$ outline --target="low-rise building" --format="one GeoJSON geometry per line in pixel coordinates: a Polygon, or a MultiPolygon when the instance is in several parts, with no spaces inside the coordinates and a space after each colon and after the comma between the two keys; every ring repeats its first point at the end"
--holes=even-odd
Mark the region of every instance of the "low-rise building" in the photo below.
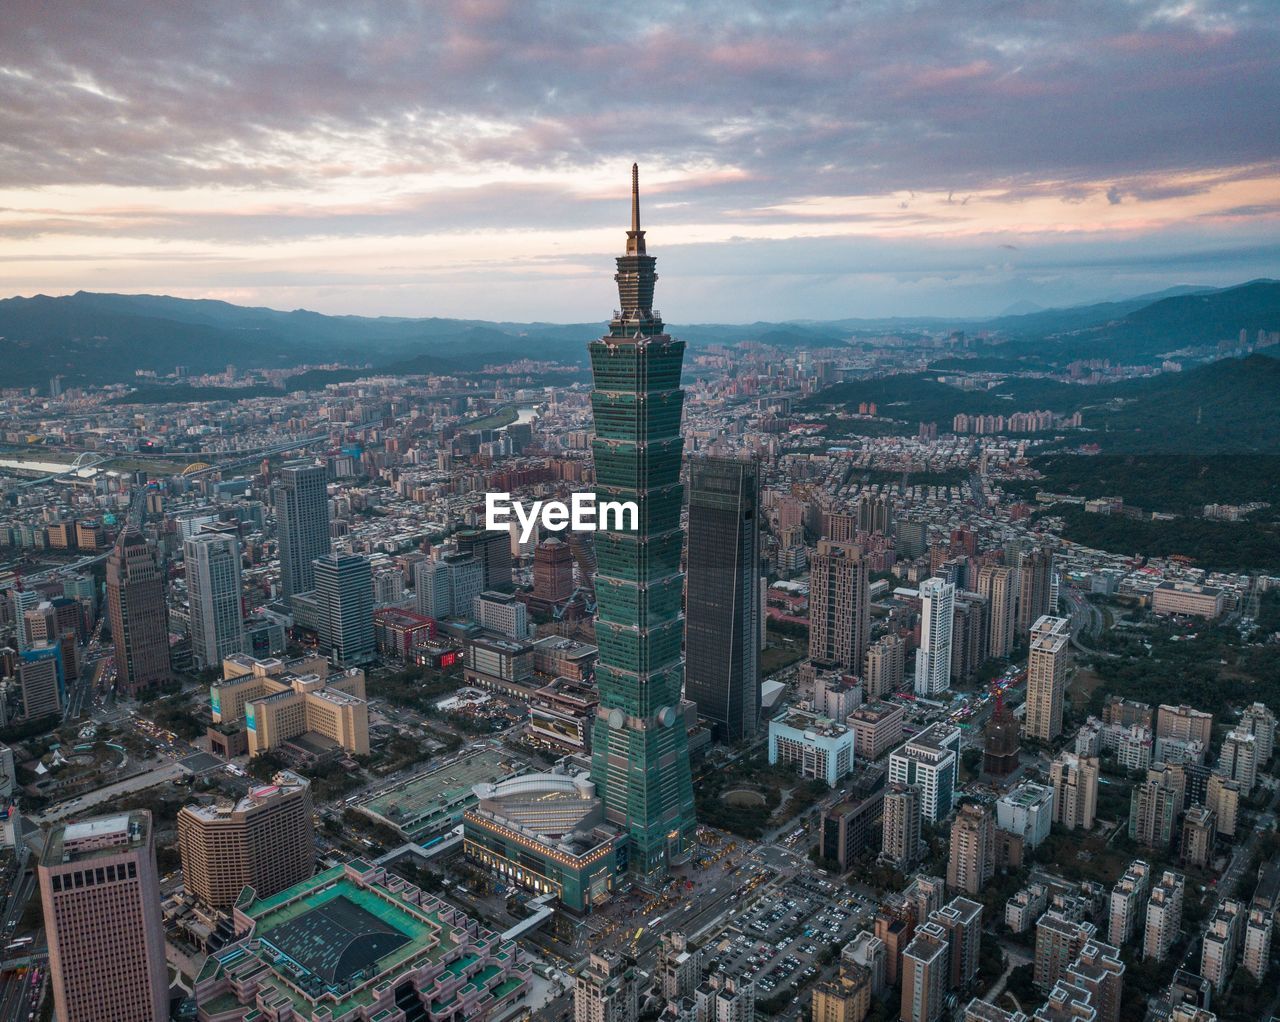
{"type": "Polygon", "coordinates": [[[1151,595],[1151,608],[1154,613],[1185,616],[1193,616],[1212,620],[1221,616],[1224,606],[1224,593],[1218,588],[1193,584],[1188,582],[1165,581],[1156,586],[1151,595]]]}
{"type": "Polygon", "coordinates": [[[247,749],[251,757],[283,747],[300,759],[324,756],[326,748],[366,756],[369,752],[368,706],[365,696],[365,674],[359,667],[334,671],[323,657],[309,657],[288,661],[273,658],[260,660],[245,654],[235,654],[223,660],[224,677],[210,687],[212,720],[223,728],[243,726],[247,734],[247,749]]]}
{"type": "Polygon", "coordinates": [[[769,722],[768,737],[768,758],[770,764],[782,764],[794,767],[802,777],[826,781],[827,785],[835,786],[840,779],[852,773],[854,761],[855,742],[853,732],[846,726],[801,709],[792,709],[769,722]]]}
{"type": "Polygon", "coordinates": [[[1025,780],[1018,787],[1002,796],[996,803],[996,824],[1000,829],[1020,836],[1026,849],[1034,849],[1049,835],[1054,815],[1054,788],[1025,780]]]}
{"type": "Polygon", "coordinates": [[[269,898],[245,897],[234,906],[233,919],[237,941],[211,954],[195,980],[194,997],[201,1020],[243,1018],[269,1004],[273,1014],[301,1018],[343,1018],[363,1022],[411,1014],[426,1019],[502,1014],[529,992],[533,972],[519,946],[467,917],[461,910],[372,864],[358,859],[325,871],[269,898]],[[447,1005],[457,1014],[442,1014],[447,1005]]]}
{"type": "Polygon", "coordinates": [[[846,722],[854,734],[856,755],[859,759],[871,762],[878,761],[902,741],[906,709],[899,703],[871,702],[858,708],[848,715],[846,722]]]}

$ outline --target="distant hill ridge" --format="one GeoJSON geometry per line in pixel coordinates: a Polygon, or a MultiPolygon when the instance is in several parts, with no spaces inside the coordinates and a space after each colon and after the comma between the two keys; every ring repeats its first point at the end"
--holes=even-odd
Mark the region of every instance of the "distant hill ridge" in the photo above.
{"type": "MultiPolygon", "coordinates": [[[[9,385],[45,387],[52,375],[62,375],[67,383],[132,381],[137,370],[153,370],[164,376],[183,364],[193,373],[219,371],[229,364],[244,368],[278,368],[333,360],[402,372],[458,371],[523,357],[583,362],[586,342],[602,333],[604,323],[516,323],[444,318],[332,316],[309,311],[245,307],[218,300],[80,292],[71,295],[20,297],[0,300],[0,355],[9,385]]],[[[1061,363],[1078,358],[1108,357],[1115,361],[1149,360],[1177,347],[1233,339],[1240,330],[1280,330],[1280,281],[1260,280],[1222,290],[1184,286],[1132,299],[983,320],[919,318],[672,325],[672,332],[693,344],[731,344],[749,339],[779,347],[835,347],[881,330],[983,330],[995,335],[979,349],[986,358],[1061,363]]]]}

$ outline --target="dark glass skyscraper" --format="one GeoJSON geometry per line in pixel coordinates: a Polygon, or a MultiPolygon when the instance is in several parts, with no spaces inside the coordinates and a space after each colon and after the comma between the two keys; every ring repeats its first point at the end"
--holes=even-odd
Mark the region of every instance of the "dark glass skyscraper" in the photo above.
{"type": "Polygon", "coordinates": [[[592,777],[609,819],[629,834],[629,870],[643,878],[660,878],[671,862],[688,854],[693,844],[695,821],[686,727],[680,704],[683,672],[681,484],[682,439],[680,433],[683,393],[679,385],[685,344],[666,335],[659,314],[652,308],[656,259],[646,254],[644,233],[639,227],[638,170],[633,164],[632,219],[624,255],[616,259],[620,304],[606,336],[588,345],[595,389],[591,396],[595,429],[593,448],[597,495],[600,501],[633,501],[638,509],[638,528],[595,533],[599,705],[593,731],[592,777]]]}
{"type": "Polygon", "coordinates": [[[688,532],[685,659],[685,695],[697,704],[699,715],[711,724],[718,740],[732,742],[755,734],[760,712],[759,648],[760,622],[758,497],[759,471],[755,461],[710,457],[691,462],[688,532]]]}
{"type": "Polygon", "coordinates": [[[167,683],[172,679],[170,664],[166,589],[164,576],[149,545],[139,532],[124,531],[106,561],[106,581],[108,614],[115,651],[115,663],[120,691],[132,695],[143,689],[167,683]]]}
{"type": "Polygon", "coordinates": [[[330,552],[329,515],[327,496],[327,471],[321,464],[286,465],[280,472],[280,482],[274,492],[281,571],[281,594],[286,600],[293,595],[314,590],[314,560],[330,552]]]}
{"type": "Polygon", "coordinates": [[[374,610],[373,577],[369,560],[361,555],[331,553],[317,558],[313,566],[316,593],[320,606],[319,642],[321,650],[329,655],[335,664],[345,666],[367,663],[376,658],[376,647],[373,618],[374,610]]]}

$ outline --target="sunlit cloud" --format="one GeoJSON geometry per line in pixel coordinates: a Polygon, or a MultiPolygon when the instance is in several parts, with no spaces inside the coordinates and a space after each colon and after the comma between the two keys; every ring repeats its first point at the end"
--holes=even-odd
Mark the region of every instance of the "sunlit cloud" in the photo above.
{"type": "Polygon", "coordinates": [[[72,20],[37,2],[16,3],[0,36],[0,266],[13,293],[101,290],[168,292],[346,312],[580,319],[607,314],[610,265],[626,216],[626,170],[634,158],[643,165],[645,225],[682,319],[883,314],[890,298],[905,312],[994,309],[1021,298],[1066,302],[1173,283],[1171,272],[1210,284],[1274,272],[1280,216],[1280,106],[1259,100],[1280,90],[1279,29],[1260,7],[1215,0],[1088,5],[958,5],[945,0],[822,8],[807,2],[657,3],[631,8],[577,2],[323,3],[277,11],[137,0],[132,14],[85,5],[72,20]],[[736,280],[755,275],[755,291],[740,293],[736,280]]]}

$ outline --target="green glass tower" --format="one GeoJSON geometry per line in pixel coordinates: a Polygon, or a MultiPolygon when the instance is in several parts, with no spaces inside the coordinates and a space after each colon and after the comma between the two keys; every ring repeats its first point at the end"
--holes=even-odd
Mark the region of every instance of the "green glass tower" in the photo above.
{"type": "Polygon", "coordinates": [[[598,501],[634,501],[639,512],[635,531],[600,531],[595,534],[599,705],[593,731],[592,777],[608,818],[629,834],[628,869],[640,879],[659,879],[671,864],[686,858],[694,842],[695,819],[686,725],[680,708],[683,668],[681,481],[682,439],[680,433],[683,396],[680,381],[685,344],[666,335],[660,315],[652,308],[656,259],[646,254],[644,233],[639,226],[638,168],[632,165],[632,227],[627,233],[626,254],[616,259],[620,304],[606,336],[589,344],[594,389],[591,396],[595,431],[593,451],[598,501]]]}

